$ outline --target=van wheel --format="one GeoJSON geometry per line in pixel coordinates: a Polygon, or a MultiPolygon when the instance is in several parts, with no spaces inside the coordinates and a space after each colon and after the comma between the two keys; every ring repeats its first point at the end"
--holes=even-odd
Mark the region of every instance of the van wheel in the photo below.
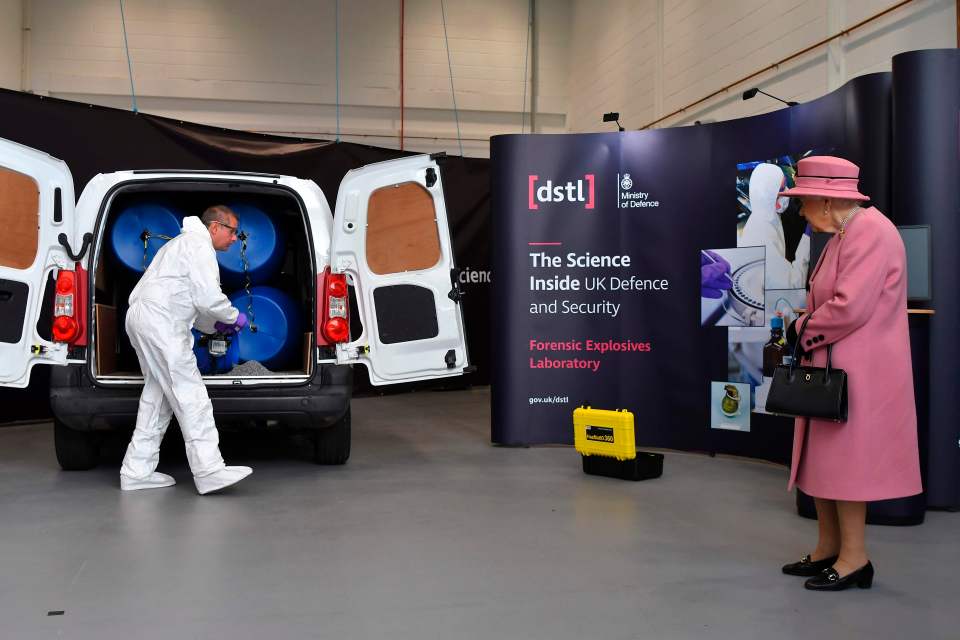
{"type": "Polygon", "coordinates": [[[325,465],[341,465],[347,462],[350,455],[351,441],[351,413],[349,407],[343,417],[333,425],[327,428],[316,430],[314,445],[314,463],[325,465]]]}
{"type": "Polygon", "coordinates": [[[96,467],[99,461],[99,449],[100,439],[97,434],[87,431],[80,431],[72,429],[60,421],[54,419],[54,434],[56,457],[62,469],[67,471],[80,470],[87,470],[96,467]]]}

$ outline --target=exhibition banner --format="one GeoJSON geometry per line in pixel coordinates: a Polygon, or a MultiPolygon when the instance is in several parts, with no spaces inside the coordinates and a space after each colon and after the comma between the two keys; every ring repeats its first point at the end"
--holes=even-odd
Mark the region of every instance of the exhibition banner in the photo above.
{"type": "Polygon", "coordinates": [[[778,197],[779,190],[792,184],[798,159],[813,154],[841,155],[861,165],[861,183],[882,211],[889,203],[889,74],[863,77],[814,102],[760,116],[721,123],[657,130],[595,134],[495,136],[491,141],[493,234],[492,343],[498,346],[493,361],[492,442],[510,445],[572,442],[572,411],[579,406],[630,410],[635,416],[638,445],[738,454],[787,461],[792,440],[792,421],[763,413],[769,382],[762,354],[781,323],[788,324],[804,305],[807,274],[823,240],[810,236],[797,202],[778,197]]]}
{"type": "Polygon", "coordinates": [[[700,421],[696,399],[704,389],[685,386],[708,375],[707,335],[700,331],[698,247],[710,245],[711,223],[704,224],[704,195],[690,185],[700,183],[710,168],[710,141],[703,128],[645,133],[532,136],[500,136],[493,139],[494,187],[494,333],[504,346],[495,366],[494,401],[494,440],[500,442],[568,442],[572,439],[571,412],[579,406],[633,411],[640,434],[654,425],[700,421]]]}

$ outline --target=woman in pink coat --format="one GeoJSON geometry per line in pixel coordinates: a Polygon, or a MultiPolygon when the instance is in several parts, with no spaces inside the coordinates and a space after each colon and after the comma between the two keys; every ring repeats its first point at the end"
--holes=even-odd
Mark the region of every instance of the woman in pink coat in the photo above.
{"type": "Polygon", "coordinates": [[[848,420],[844,423],[804,418],[796,418],[789,490],[796,486],[815,498],[820,538],[814,551],[799,562],[784,566],[784,573],[809,577],[804,587],[816,590],[841,590],[851,586],[870,588],[874,573],[865,548],[866,502],[910,496],[922,492],[906,299],[906,262],[904,245],[894,225],[877,208],[860,206],[868,198],[858,191],[859,167],[841,158],[817,156],[799,160],[797,186],[782,193],[802,200],[802,213],[814,230],[833,233],[811,275],[807,306],[809,319],[799,343],[814,367],[826,365],[827,346],[832,344],[832,364],[848,373],[848,420]]]}

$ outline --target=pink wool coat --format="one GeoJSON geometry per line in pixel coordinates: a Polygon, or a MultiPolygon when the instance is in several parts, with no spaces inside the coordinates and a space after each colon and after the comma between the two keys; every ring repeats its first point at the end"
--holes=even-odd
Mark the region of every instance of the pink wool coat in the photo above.
{"type": "Polygon", "coordinates": [[[906,261],[904,245],[894,225],[873,207],[859,211],[848,223],[844,236],[835,235],[827,244],[812,275],[806,308],[812,313],[801,340],[803,348],[812,354],[812,365],[822,367],[826,365],[827,345],[833,344],[833,365],[846,371],[848,378],[848,421],[843,423],[803,418],[796,418],[789,490],[796,485],[809,495],[830,500],[873,501],[914,495],[921,492],[916,416],[906,301],[906,261]]]}

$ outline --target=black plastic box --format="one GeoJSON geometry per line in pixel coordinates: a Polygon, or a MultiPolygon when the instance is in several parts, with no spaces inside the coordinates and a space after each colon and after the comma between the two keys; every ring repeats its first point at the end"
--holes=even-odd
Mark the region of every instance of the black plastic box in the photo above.
{"type": "Polygon", "coordinates": [[[594,455],[582,456],[582,465],[584,473],[633,481],[657,478],[662,475],[664,458],[663,454],[638,451],[634,459],[626,460],[620,460],[610,457],[594,455]]]}

